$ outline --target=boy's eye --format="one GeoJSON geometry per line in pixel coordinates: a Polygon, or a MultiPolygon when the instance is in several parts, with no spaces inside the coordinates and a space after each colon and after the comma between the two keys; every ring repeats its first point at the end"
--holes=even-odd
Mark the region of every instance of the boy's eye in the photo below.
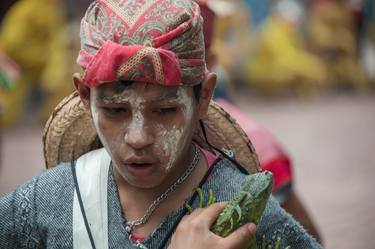
{"type": "Polygon", "coordinates": [[[175,113],[177,110],[177,108],[175,107],[169,107],[167,108],[159,108],[154,111],[155,112],[159,114],[162,114],[163,115],[175,113]]]}
{"type": "Polygon", "coordinates": [[[125,113],[127,112],[127,109],[126,108],[122,108],[108,107],[102,107],[103,111],[107,114],[111,115],[115,115],[125,113]]]}

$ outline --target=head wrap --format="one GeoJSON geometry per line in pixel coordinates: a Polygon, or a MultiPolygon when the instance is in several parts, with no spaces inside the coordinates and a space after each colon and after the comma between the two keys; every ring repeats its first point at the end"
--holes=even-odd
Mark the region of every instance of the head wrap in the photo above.
{"type": "Polygon", "coordinates": [[[214,24],[216,19],[216,15],[214,11],[208,6],[207,1],[208,0],[196,0],[199,5],[201,12],[201,16],[203,17],[204,21],[203,28],[204,32],[204,36],[205,48],[206,52],[210,49],[213,39],[214,28],[214,24]]]}
{"type": "Polygon", "coordinates": [[[194,1],[188,0],[97,0],[90,5],[81,23],[81,48],[77,61],[85,70],[83,81],[90,87],[95,87],[103,83],[119,80],[129,80],[156,83],[168,86],[185,85],[193,85],[201,83],[204,79],[204,75],[206,68],[204,60],[204,41],[201,17],[199,7],[194,1]]]}

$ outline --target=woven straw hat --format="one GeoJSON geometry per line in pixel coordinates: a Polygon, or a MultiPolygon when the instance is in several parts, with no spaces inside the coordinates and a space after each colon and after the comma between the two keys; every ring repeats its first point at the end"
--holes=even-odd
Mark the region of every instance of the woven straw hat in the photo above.
{"type": "MultiPolygon", "coordinates": [[[[44,131],[43,137],[44,155],[47,169],[63,162],[68,162],[77,158],[89,151],[102,147],[101,143],[98,137],[91,117],[81,101],[77,92],[74,92],[60,102],[53,112],[46,124],[44,131]]],[[[212,100],[209,106],[207,115],[203,120],[207,133],[208,141],[217,148],[231,150],[234,154],[237,161],[247,169],[250,174],[259,171],[259,163],[253,147],[248,137],[242,129],[229,114],[224,111],[220,106],[212,100]]],[[[211,150],[205,141],[201,129],[198,129],[193,139],[203,148],[211,150]]]]}

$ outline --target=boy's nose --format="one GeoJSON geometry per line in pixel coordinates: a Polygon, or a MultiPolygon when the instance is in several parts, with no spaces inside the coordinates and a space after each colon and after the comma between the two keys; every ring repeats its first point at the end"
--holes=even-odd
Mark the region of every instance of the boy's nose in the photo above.
{"type": "Polygon", "coordinates": [[[132,147],[134,149],[141,149],[153,143],[153,137],[150,133],[149,129],[143,125],[139,126],[135,125],[130,125],[124,137],[125,143],[132,147]]]}

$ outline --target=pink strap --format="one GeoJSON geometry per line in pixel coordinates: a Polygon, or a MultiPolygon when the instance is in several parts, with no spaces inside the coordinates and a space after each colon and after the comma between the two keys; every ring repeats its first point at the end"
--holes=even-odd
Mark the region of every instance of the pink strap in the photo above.
{"type": "Polygon", "coordinates": [[[216,160],[217,158],[217,156],[211,152],[202,148],[201,149],[201,150],[205,157],[208,165],[208,168],[210,168],[216,160]]]}

